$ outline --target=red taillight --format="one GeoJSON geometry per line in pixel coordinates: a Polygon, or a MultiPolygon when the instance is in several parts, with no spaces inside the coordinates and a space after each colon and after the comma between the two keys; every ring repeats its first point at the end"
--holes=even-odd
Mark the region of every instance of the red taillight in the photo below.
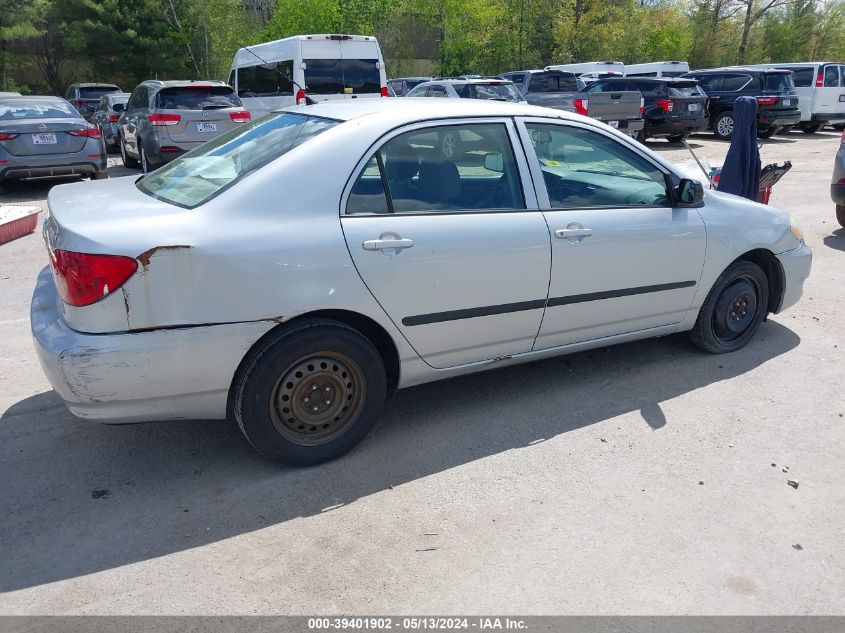
{"type": "Polygon", "coordinates": [[[296,105],[301,105],[305,104],[306,100],[306,93],[301,87],[297,92],[295,98],[296,105]]]}
{"type": "Polygon", "coordinates": [[[822,67],[820,67],[816,78],[816,87],[824,87],[824,72],[822,67]]]}
{"type": "Polygon", "coordinates": [[[55,250],[50,253],[53,273],[59,295],[68,304],[79,307],[90,305],[99,301],[120,288],[137,271],[137,261],[132,257],[80,253],[62,250],[55,250]]]}
{"type": "Polygon", "coordinates": [[[250,113],[245,110],[241,111],[229,112],[230,119],[235,123],[244,123],[250,121],[251,117],[250,113]]]}
{"type": "Polygon", "coordinates": [[[578,98],[574,100],[574,106],[577,113],[588,117],[589,99],[584,99],[578,98]]]}
{"type": "Polygon", "coordinates": [[[639,112],[641,116],[644,115],[645,103],[644,99],[642,96],[640,102],[640,107],[639,112]]]}
{"type": "Polygon", "coordinates": [[[158,149],[162,152],[177,152],[182,151],[180,148],[173,146],[162,146],[158,149]]]}
{"type": "Polygon", "coordinates": [[[109,114],[107,118],[109,122],[118,122],[120,117],[120,115],[116,114],[109,114]]]}
{"type": "Polygon", "coordinates": [[[671,113],[673,111],[674,103],[671,99],[657,99],[656,101],[657,105],[661,108],[661,110],[667,113],[671,113]]]}
{"type": "Polygon", "coordinates": [[[84,129],[73,130],[68,133],[72,135],[91,138],[100,138],[100,133],[98,128],[82,128],[84,129]]]}
{"type": "Polygon", "coordinates": [[[4,133],[0,133],[0,141],[9,140],[16,138],[19,134],[4,133]]]}
{"type": "Polygon", "coordinates": [[[381,97],[389,97],[389,92],[387,87],[386,86],[382,86],[384,87],[381,87],[381,97]]]}
{"type": "Polygon", "coordinates": [[[771,106],[776,105],[778,98],[776,97],[763,97],[759,96],[755,98],[757,99],[758,105],[763,106],[771,106]]]}
{"type": "Polygon", "coordinates": [[[149,114],[147,117],[150,124],[156,126],[169,126],[178,124],[181,120],[181,116],[177,114],[149,114]]]}

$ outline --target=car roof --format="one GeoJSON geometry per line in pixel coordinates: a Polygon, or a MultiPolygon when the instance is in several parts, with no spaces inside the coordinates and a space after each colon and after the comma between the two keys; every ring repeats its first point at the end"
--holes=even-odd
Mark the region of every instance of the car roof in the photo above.
{"type": "Polygon", "coordinates": [[[88,88],[95,87],[118,88],[118,86],[114,84],[108,83],[74,83],[71,87],[88,88]]]}
{"type": "Polygon", "coordinates": [[[609,81],[613,82],[618,81],[625,81],[629,80],[641,82],[664,83],[693,83],[697,81],[691,77],[658,77],[614,76],[612,77],[600,78],[596,83],[605,81],[609,81]]]}
{"type": "Polygon", "coordinates": [[[1,97],[3,99],[13,99],[17,101],[25,100],[36,101],[69,103],[62,97],[47,95],[9,95],[11,96],[1,97]]]}
{"type": "Polygon", "coordinates": [[[398,77],[389,79],[388,81],[393,81],[414,80],[421,80],[430,81],[432,78],[429,76],[426,77],[422,76],[415,77],[398,77]]]}
{"type": "Polygon", "coordinates": [[[543,117],[581,119],[575,115],[562,111],[511,102],[468,99],[395,98],[397,99],[377,99],[333,100],[310,105],[294,106],[277,110],[344,121],[348,121],[376,114],[380,120],[389,118],[398,125],[408,122],[455,117],[486,117],[539,116],[543,117]]]}
{"type": "Polygon", "coordinates": [[[732,66],[709,69],[703,69],[690,71],[688,74],[704,73],[715,74],[729,72],[758,73],[782,73],[791,72],[791,71],[775,68],[752,67],[746,66],[732,66]]]}
{"type": "Polygon", "coordinates": [[[228,84],[219,80],[146,80],[142,83],[162,88],[181,87],[189,87],[193,86],[198,87],[219,87],[221,86],[228,87],[228,84]]]}

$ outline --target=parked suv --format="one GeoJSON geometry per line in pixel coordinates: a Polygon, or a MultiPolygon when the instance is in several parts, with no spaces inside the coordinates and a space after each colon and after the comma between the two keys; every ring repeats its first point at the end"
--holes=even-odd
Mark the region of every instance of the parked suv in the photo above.
{"type": "Polygon", "coordinates": [[[731,138],[734,126],[733,111],[734,102],[739,97],[748,96],[755,97],[758,104],[757,124],[759,138],[769,138],[785,127],[799,124],[801,115],[798,105],[798,98],[791,72],[786,70],[739,67],[729,67],[716,69],[693,71],[682,76],[698,80],[701,87],[710,99],[710,126],[717,138],[727,140],[731,138]]]}
{"type": "Polygon", "coordinates": [[[511,81],[494,78],[442,78],[419,84],[406,94],[406,97],[460,98],[483,99],[499,101],[524,102],[525,98],[511,81]]]}
{"type": "Polygon", "coordinates": [[[96,110],[90,119],[90,122],[98,126],[100,130],[103,141],[108,152],[116,151],[118,146],[118,122],[121,115],[125,110],[126,104],[131,94],[119,92],[106,95],[102,97],[96,110]]]}
{"type": "Polygon", "coordinates": [[[645,125],[637,138],[641,141],[651,137],[666,137],[671,142],[680,142],[688,134],[706,130],[709,126],[707,95],[700,88],[697,81],[688,79],[632,77],[599,79],[585,88],[586,93],[600,93],[624,91],[640,91],[644,101],[644,115],[645,125]]]}
{"type": "Polygon", "coordinates": [[[74,83],[67,89],[66,98],[80,113],[88,121],[94,113],[102,97],[107,94],[122,92],[120,88],[114,84],[102,83],[74,83]]]}
{"type": "Polygon", "coordinates": [[[196,81],[171,81],[149,80],[139,84],[131,94],[124,113],[119,120],[119,145],[124,164],[128,167],[140,166],[145,173],[165,163],[213,138],[250,120],[250,115],[231,86],[222,82],[196,81]]]}
{"type": "Polygon", "coordinates": [[[415,87],[420,84],[431,80],[431,77],[409,77],[405,78],[397,78],[388,80],[387,85],[395,92],[395,96],[400,97],[404,96],[415,87]]]}
{"type": "Polygon", "coordinates": [[[507,72],[499,76],[503,79],[512,81],[530,104],[575,112],[573,102],[576,93],[584,87],[585,83],[579,82],[575,74],[571,72],[552,70],[526,70],[507,72]]]}

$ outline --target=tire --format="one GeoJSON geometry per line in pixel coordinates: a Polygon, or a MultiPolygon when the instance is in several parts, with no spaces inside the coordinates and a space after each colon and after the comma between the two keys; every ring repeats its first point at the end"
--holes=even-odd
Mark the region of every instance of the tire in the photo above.
{"type": "Polygon", "coordinates": [[[764,272],[758,265],[747,261],[736,261],[727,268],[716,281],[702,306],[691,334],[692,341],[700,348],[708,352],[716,354],[733,352],[745,346],[753,337],[767,313],[769,296],[768,281],[764,272]]]}
{"type": "Polygon", "coordinates": [[[685,134],[681,134],[677,135],[671,135],[667,136],[667,141],[671,143],[680,143],[684,140],[685,140],[687,135],[685,134]]]}
{"type": "Polygon", "coordinates": [[[648,138],[644,128],[638,131],[637,131],[635,137],[634,135],[634,139],[638,141],[639,143],[644,144],[648,138]]]}
{"type": "Polygon", "coordinates": [[[139,153],[139,161],[142,173],[146,174],[153,170],[150,164],[147,154],[144,149],[143,145],[139,141],[138,145],[139,153]]]}
{"type": "Polygon", "coordinates": [[[99,180],[108,179],[109,177],[108,173],[105,171],[99,171],[91,174],[91,179],[94,180],[99,180]]]}
{"type": "Polygon", "coordinates": [[[822,127],[822,125],[817,123],[811,124],[800,124],[799,127],[802,132],[806,134],[813,134],[819,131],[822,127]]]}
{"type": "Polygon", "coordinates": [[[794,126],[790,125],[789,126],[785,126],[781,128],[780,129],[777,133],[779,136],[788,136],[792,130],[794,126]]]}
{"type": "Polygon", "coordinates": [[[463,155],[463,144],[458,131],[448,131],[441,134],[438,140],[438,144],[440,151],[444,158],[454,161],[459,160],[463,155]]]}
{"type": "Polygon", "coordinates": [[[103,131],[101,128],[100,132],[101,138],[107,155],[115,153],[116,147],[112,144],[107,141],[103,131]]]}
{"type": "Polygon", "coordinates": [[[845,123],[836,123],[838,124],[834,124],[830,127],[832,127],[836,130],[840,131],[845,130],[845,123]]]}
{"type": "Polygon", "coordinates": [[[732,110],[728,110],[717,116],[713,124],[713,130],[714,134],[718,139],[727,141],[731,140],[733,131],[734,123],[733,114],[732,110]]]}
{"type": "Polygon", "coordinates": [[[837,220],[842,227],[845,228],[845,205],[836,205],[836,214],[837,220]]]}
{"type": "Polygon", "coordinates": [[[261,455],[286,464],[300,466],[317,464],[338,457],[360,443],[371,429],[383,410],[387,396],[387,379],[383,360],[371,342],[357,331],[340,322],[326,319],[311,319],[276,331],[247,356],[237,376],[233,393],[233,410],[234,416],[247,440],[261,455]],[[313,393],[322,394],[312,413],[313,393]]]}
{"type": "Polygon", "coordinates": [[[776,134],[780,129],[779,127],[770,127],[762,130],[758,130],[757,137],[761,139],[766,139],[770,138],[776,134]]]}
{"type": "Polygon", "coordinates": [[[129,156],[126,150],[124,139],[120,136],[119,144],[120,148],[120,152],[123,163],[125,167],[130,168],[137,168],[139,164],[138,160],[129,156]]]}

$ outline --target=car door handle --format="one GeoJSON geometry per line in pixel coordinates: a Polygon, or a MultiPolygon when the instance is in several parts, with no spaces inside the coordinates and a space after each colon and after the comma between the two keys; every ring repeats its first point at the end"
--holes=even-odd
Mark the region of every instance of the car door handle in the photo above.
{"type": "Polygon", "coordinates": [[[565,229],[559,229],[555,230],[555,237],[559,239],[566,239],[587,237],[592,235],[592,230],[588,228],[569,228],[565,229]]]}
{"type": "Polygon", "coordinates": [[[400,249],[411,248],[414,244],[413,240],[406,238],[393,238],[391,239],[377,239],[364,241],[362,244],[363,249],[369,251],[379,251],[391,249],[400,249]]]}

